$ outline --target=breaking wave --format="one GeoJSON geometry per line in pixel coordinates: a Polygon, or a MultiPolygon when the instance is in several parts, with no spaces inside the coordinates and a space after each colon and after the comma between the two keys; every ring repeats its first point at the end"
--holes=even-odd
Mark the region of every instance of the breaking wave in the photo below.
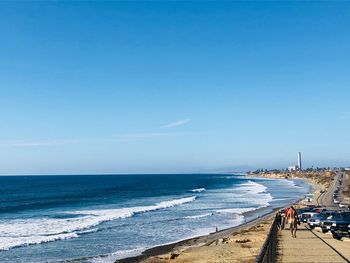
{"type": "Polygon", "coordinates": [[[233,190],[236,195],[235,200],[241,204],[247,204],[251,206],[247,207],[243,207],[225,208],[216,210],[217,213],[225,213],[241,215],[245,213],[250,212],[266,207],[268,207],[273,199],[270,193],[267,192],[267,187],[261,184],[249,180],[248,182],[240,184],[237,188],[233,189],[233,190]]]}
{"type": "Polygon", "coordinates": [[[216,212],[221,213],[240,214],[238,215],[245,213],[253,211],[259,209],[259,207],[252,207],[248,208],[235,208],[221,209],[216,211],[216,212]]]}
{"type": "Polygon", "coordinates": [[[147,248],[145,247],[140,247],[142,248],[138,248],[126,250],[117,251],[107,255],[97,256],[99,257],[94,257],[93,259],[89,260],[89,262],[94,263],[108,263],[113,262],[119,259],[127,257],[135,256],[141,254],[141,252],[145,250],[147,248]]]}
{"type": "Polygon", "coordinates": [[[290,186],[296,188],[302,188],[302,187],[296,184],[294,180],[285,180],[286,183],[290,186]]]}
{"type": "Polygon", "coordinates": [[[154,205],[114,209],[88,210],[65,212],[67,214],[74,215],[74,217],[54,218],[26,219],[16,219],[5,222],[0,222],[0,250],[7,250],[16,247],[25,246],[59,240],[75,238],[82,234],[84,234],[97,231],[91,228],[105,222],[117,219],[131,217],[136,214],[169,208],[187,203],[192,202],[197,198],[194,196],[167,201],[163,201],[154,205]]]}
{"type": "Polygon", "coordinates": [[[204,214],[197,215],[191,216],[187,216],[183,218],[187,219],[198,219],[206,217],[211,216],[214,214],[212,213],[206,213],[204,214]]]}
{"type": "Polygon", "coordinates": [[[248,180],[248,182],[240,184],[238,188],[237,188],[238,190],[253,194],[257,194],[266,192],[267,188],[267,187],[263,185],[256,182],[254,182],[250,180],[248,180]]]}
{"type": "Polygon", "coordinates": [[[191,192],[199,192],[197,193],[202,192],[206,191],[206,189],[204,188],[199,188],[197,189],[192,189],[191,192]]]}

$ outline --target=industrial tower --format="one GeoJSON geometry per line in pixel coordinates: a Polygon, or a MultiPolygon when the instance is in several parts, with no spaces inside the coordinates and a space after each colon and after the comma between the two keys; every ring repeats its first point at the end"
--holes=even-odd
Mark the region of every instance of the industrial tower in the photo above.
{"type": "Polygon", "coordinates": [[[302,161],[301,152],[298,152],[298,168],[301,172],[302,168],[302,161]]]}

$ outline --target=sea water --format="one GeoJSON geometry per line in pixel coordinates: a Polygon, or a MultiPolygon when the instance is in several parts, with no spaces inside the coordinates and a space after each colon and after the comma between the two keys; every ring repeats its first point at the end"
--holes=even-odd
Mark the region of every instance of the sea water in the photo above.
{"type": "Polygon", "coordinates": [[[137,255],[147,248],[213,232],[217,229],[222,229],[238,225],[255,218],[276,208],[292,203],[309,191],[309,185],[300,180],[281,180],[254,178],[229,174],[148,174],[142,175],[21,176],[4,176],[0,178],[0,262],[57,262],[66,260],[76,262],[113,262],[117,259],[137,255]],[[249,211],[249,218],[244,214],[249,211]]]}

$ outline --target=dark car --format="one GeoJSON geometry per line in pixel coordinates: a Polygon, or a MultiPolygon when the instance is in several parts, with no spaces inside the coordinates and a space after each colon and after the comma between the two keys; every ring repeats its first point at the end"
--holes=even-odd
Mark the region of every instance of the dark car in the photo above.
{"type": "Polygon", "coordinates": [[[312,210],[313,209],[315,208],[313,206],[309,206],[309,207],[300,208],[296,209],[298,215],[304,213],[304,212],[308,212],[312,210]]]}
{"type": "Polygon", "coordinates": [[[328,211],[326,208],[320,207],[315,207],[309,212],[313,212],[320,213],[328,211]]]}
{"type": "Polygon", "coordinates": [[[337,212],[328,216],[327,219],[322,219],[320,223],[321,229],[322,229],[322,233],[326,233],[331,230],[332,225],[334,222],[335,224],[337,220],[341,218],[341,213],[337,212]]]}
{"type": "Polygon", "coordinates": [[[342,212],[344,213],[340,213],[336,220],[332,223],[331,227],[330,231],[331,230],[333,237],[334,238],[340,240],[344,237],[350,237],[349,235],[350,229],[350,213],[348,212],[342,212]]]}

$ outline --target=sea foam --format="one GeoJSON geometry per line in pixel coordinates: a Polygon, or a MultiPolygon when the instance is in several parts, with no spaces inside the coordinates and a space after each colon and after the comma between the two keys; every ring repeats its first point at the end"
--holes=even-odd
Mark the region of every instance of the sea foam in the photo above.
{"type": "Polygon", "coordinates": [[[141,247],[139,248],[124,250],[117,251],[107,255],[98,256],[91,259],[89,262],[94,263],[108,263],[113,262],[119,259],[127,257],[135,256],[141,254],[141,252],[145,250],[147,248],[145,247],[141,247]]]}
{"type": "Polygon", "coordinates": [[[270,203],[273,199],[270,193],[267,192],[267,187],[261,184],[249,180],[248,182],[240,184],[236,188],[232,189],[233,193],[235,196],[235,201],[239,203],[248,204],[250,207],[238,207],[218,209],[215,211],[218,213],[228,213],[240,215],[266,207],[270,205],[270,203]]]}
{"type": "Polygon", "coordinates": [[[257,194],[266,192],[267,188],[267,187],[263,185],[253,181],[249,180],[248,182],[240,184],[238,188],[236,189],[247,192],[254,194],[257,194]]]}
{"type": "Polygon", "coordinates": [[[204,188],[198,188],[196,189],[192,189],[191,192],[203,192],[207,190],[204,188]]]}
{"type": "Polygon", "coordinates": [[[214,215],[214,213],[206,213],[204,214],[197,215],[191,216],[187,216],[183,218],[187,219],[198,219],[214,215]]]}
{"type": "Polygon", "coordinates": [[[221,209],[216,211],[216,212],[221,213],[239,214],[242,214],[248,212],[253,211],[258,209],[258,207],[251,207],[247,208],[235,208],[221,209]]]}
{"type": "MultiPolygon", "coordinates": [[[[168,201],[163,201],[154,205],[144,206],[113,209],[89,210],[71,211],[67,211],[66,214],[79,215],[71,218],[51,218],[29,219],[16,219],[4,222],[0,222],[0,250],[7,250],[14,247],[24,246],[71,238],[75,238],[82,234],[88,233],[87,229],[91,228],[105,222],[117,219],[130,217],[136,214],[169,208],[187,203],[192,202],[196,199],[196,196],[187,197],[168,201]]],[[[91,233],[97,230],[91,229],[91,233]]]]}
{"type": "Polygon", "coordinates": [[[285,180],[286,183],[290,186],[294,188],[302,188],[302,187],[297,185],[295,182],[296,181],[290,180],[285,180]]]}

